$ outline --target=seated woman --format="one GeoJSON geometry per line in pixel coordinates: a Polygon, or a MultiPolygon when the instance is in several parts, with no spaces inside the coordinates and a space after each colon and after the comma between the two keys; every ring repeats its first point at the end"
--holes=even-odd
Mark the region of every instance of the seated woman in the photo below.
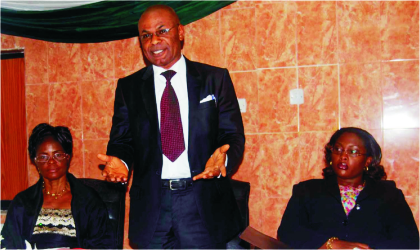
{"type": "Polygon", "coordinates": [[[391,248],[396,249],[419,248],[419,233],[411,211],[401,190],[397,189],[394,181],[387,181],[383,166],[380,165],[381,157],[381,148],[371,134],[361,129],[349,127],[336,131],[325,148],[325,157],[327,165],[323,170],[324,179],[315,179],[302,182],[294,186],[292,195],[282,219],[278,232],[278,238],[292,248],[353,249],[391,248]]]}
{"type": "Polygon", "coordinates": [[[30,137],[28,149],[30,158],[36,167],[40,175],[39,181],[34,185],[16,195],[9,208],[1,234],[3,239],[1,248],[25,248],[25,241],[29,242],[32,246],[38,248],[61,248],[65,247],[76,248],[89,248],[93,249],[106,248],[115,248],[108,229],[108,213],[105,205],[97,193],[92,189],[84,185],[68,172],[72,156],[73,144],[71,133],[67,127],[54,126],[44,123],[38,125],[34,128],[30,137]]]}

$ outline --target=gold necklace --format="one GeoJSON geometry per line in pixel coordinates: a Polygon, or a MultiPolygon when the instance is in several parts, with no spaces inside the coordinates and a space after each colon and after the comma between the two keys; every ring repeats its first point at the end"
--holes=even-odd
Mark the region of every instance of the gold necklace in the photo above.
{"type": "Polygon", "coordinates": [[[55,199],[57,200],[57,199],[62,197],[62,196],[67,190],[67,184],[64,188],[61,192],[62,193],[51,193],[51,192],[46,190],[44,183],[43,181],[43,189],[45,189],[46,193],[46,194],[51,196],[55,199]]]}

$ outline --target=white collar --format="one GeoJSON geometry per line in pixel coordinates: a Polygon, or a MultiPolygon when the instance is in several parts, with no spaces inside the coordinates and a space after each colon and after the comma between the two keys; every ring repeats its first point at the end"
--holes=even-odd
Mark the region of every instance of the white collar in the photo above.
{"type": "MultiPolygon", "coordinates": [[[[181,57],[180,58],[169,70],[173,70],[178,73],[185,72],[186,68],[186,63],[185,58],[181,53],[181,57]]],[[[165,69],[165,68],[153,65],[153,71],[155,76],[160,74],[168,70],[168,69],[165,69]]]]}

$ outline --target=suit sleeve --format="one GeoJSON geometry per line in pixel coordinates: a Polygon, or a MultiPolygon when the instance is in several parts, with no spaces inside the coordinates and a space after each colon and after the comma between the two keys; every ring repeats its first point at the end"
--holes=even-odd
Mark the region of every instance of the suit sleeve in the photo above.
{"type": "Polygon", "coordinates": [[[292,248],[309,249],[317,249],[323,245],[331,236],[325,235],[309,228],[309,216],[304,204],[305,202],[305,189],[303,184],[298,184],[293,186],[293,192],[282,218],[277,234],[278,239],[292,248]]]}
{"type": "Polygon", "coordinates": [[[388,218],[384,219],[386,233],[388,237],[383,237],[370,244],[370,248],[371,247],[379,249],[383,248],[392,249],[419,249],[419,232],[412,213],[410,208],[406,201],[404,196],[401,190],[397,189],[397,191],[391,193],[397,194],[389,201],[390,210],[388,218]]]}
{"type": "Polygon", "coordinates": [[[218,147],[228,143],[230,147],[227,153],[228,157],[227,172],[229,175],[234,173],[237,169],[243,157],[245,140],[242,118],[233,84],[228,71],[224,68],[223,78],[217,105],[219,109],[219,128],[217,142],[218,140],[218,147]]]}
{"type": "Polygon", "coordinates": [[[1,232],[3,239],[1,242],[1,248],[12,249],[20,249],[25,248],[24,238],[23,234],[24,220],[23,222],[24,207],[19,198],[15,197],[8,209],[6,219],[1,232]]]}
{"type": "Polygon", "coordinates": [[[123,89],[123,83],[120,78],[115,93],[114,110],[114,114],[112,120],[112,125],[110,135],[110,139],[108,143],[107,150],[107,155],[109,155],[117,157],[125,162],[130,169],[133,161],[133,140],[129,120],[128,108],[124,98],[123,89]]]}

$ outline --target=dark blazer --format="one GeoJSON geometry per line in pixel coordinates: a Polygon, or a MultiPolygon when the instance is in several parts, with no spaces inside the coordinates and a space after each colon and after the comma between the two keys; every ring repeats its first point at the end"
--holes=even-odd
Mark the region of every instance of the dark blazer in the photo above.
{"type": "MultiPolygon", "coordinates": [[[[112,237],[107,229],[108,225],[108,213],[105,205],[96,192],[91,188],[86,186],[79,181],[71,174],[66,174],[71,188],[72,198],[71,209],[75,224],[77,240],[80,248],[93,249],[114,248],[112,237]]],[[[37,218],[42,207],[43,201],[43,194],[42,192],[43,180],[42,176],[39,181],[34,185],[16,195],[9,208],[1,234],[4,238],[1,248],[26,249],[25,240],[31,243],[31,239],[37,218]]]]}
{"type": "MultiPolygon", "coordinates": [[[[129,238],[141,247],[145,247],[150,242],[157,224],[160,209],[161,189],[162,153],[152,66],[148,66],[137,72],[118,81],[115,97],[113,122],[107,150],[108,155],[116,156],[126,162],[129,167],[134,169],[132,186],[130,192],[130,205],[129,238]]],[[[188,157],[192,177],[202,172],[208,159],[217,148],[229,143],[227,173],[233,173],[239,165],[243,156],[245,139],[242,120],[237,99],[231,79],[227,70],[200,63],[190,61],[186,58],[187,83],[189,106],[189,128],[188,157]],[[208,102],[200,103],[201,100],[213,94],[216,99],[208,102]]],[[[240,216],[228,178],[194,181],[193,190],[200,214],[213,237],[213,241],[222,243],[233,237],[242,228],[240,216]]]]}
{"type": "Polygon", "coordinates": [[[397,189],[394,181],[377,181],[367,178],[365,187],[359,195],[356,201],[356,205],[347,217],[342,206],[339,188],[335,177],[330,177],[326,179],[315,179],[302,182],[294,186],[292,196],[288,204],[278,231],[278,238],[293,248],[320,248],[330,237],[337,237],[343,240],[367,244],[372,248],[389,248],[396,249],[419,248],[419,233],[411,211],[401,190],[397,189]]]}

